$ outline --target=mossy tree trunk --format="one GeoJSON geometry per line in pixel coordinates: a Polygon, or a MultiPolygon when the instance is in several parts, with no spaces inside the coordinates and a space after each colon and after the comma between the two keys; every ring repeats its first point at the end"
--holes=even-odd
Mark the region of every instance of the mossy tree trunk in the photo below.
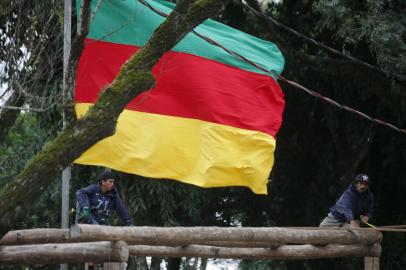
{"type": "Polygon", "coordinates": [[[25,169],[0,191],[0,210],[1,224],[4,229],[10,228],[18,216],[15,209],[24,209],[33,203],[50,182],[58,176],[66,166],[70,164],[86,150],[100,140],[114,134],[118,117],[128,103],[140,93],[153,87],[155,81],[151,70],[163,54],[175,45],[191,30],[209,17],[220,11],[226,1],[210,0],[184,0],[179,3],[168,17],[166,21],[159,26],[144,47],[124,64],[114,81],[104,90],[96,104],[91,108],[85,116],[77,121],[65,130],[53,141],[44,147],[42,151],[29,162],[25,169]]]}

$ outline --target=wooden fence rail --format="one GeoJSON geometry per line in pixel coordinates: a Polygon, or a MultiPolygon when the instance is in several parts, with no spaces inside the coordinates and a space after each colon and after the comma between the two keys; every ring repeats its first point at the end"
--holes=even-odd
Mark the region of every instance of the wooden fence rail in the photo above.
{"type": "Polygon", "coordinates": [[[181,247],[155,246],[135,245],[128,247],[130,255],[139,256],[174,257],[191,257],[214,258],[237,259],[272,259],[295,260],[331,258],[346,257],[379,257],[381,253],[381,245],[375,244],[370,246],[357,244],[345,245],[336,245],[333,244],[324,246],[304,245],[285,245],[274,249],[270,248],[229,248],[208,246],[192,245],[181,247]]]}
{"type": "Polygon", "coordinates": [[[32,244],[55,243],[68,243],[75,242],[75,240],[70,238],[69,229],[44,228],[40,228],[36,229],[31,229],[10,231],[5,234],[0,240],[0,246],[7,245],[15,245],[32,244]]]}
{"type": "Polygon", "coordinates": [[[382,234],[378,231],[368,229],[318,228],[291,228],[269,227],[265,228],[229,227],[118,227],[80,224],[73,226],[69,229],[38,229],[10,231],[0,239],[0,264],[50,264],[96,262],[104,262],[106,267],[124,270],[129,254],[139,256],[178,257],[225,258],[238,259],[277,259],[290,260],[347,257],[365,257],[365,270],[379,270],[379,258],[381,254],[381,246],[382,234]]]}
{"type": "Polygon", "coordinates": [[[365,229],[347,229],[349,230],[335,229],[324,230],[320,229],[297,229],[274,227],[261,228],[239,227],[132,227],[118,227],[80,224],[70,227],[70,238],[82,241],[97,241],[106,240],[113,241],[124,240],[130,245],[136,244],[145,245],[172,246],[182,246],[194,244],[206,245],[207,243],[218,242],[252,242],[273,243],[278,245],[293,244],[307,244],[318,245],[339,244],[343,245],[354,244],[372,244],[382,241],[382,234],[377,231],[365,229]]]}
{"type": "Polygon", "coordinates": [[[115,242],[105,241],[100,242],[68,243],[41,244],[29,245],[5,246],[0,246],[0,263],[5,264],[49,264],[72,263],[99,262],[109,261],[116,262],[127,262],[129,254],[129,251],[126,243],[122,241],[115,242]]]}

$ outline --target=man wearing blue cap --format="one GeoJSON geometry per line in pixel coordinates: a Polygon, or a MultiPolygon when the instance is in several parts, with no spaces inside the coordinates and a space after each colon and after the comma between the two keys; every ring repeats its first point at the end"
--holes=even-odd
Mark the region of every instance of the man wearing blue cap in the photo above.
{"type": "Polygon", "coordinates": [[[373,204],[374,198],[372,192],[369,190],[370,182],[368,175],[364,174],[358,174],[347,190],[343,193],[337,201],[330,209],[330,213],[324,219],[319,226],[322,227],[343,227],[360,228],[360,222],[368,223],[373,213],[373,204]]]}

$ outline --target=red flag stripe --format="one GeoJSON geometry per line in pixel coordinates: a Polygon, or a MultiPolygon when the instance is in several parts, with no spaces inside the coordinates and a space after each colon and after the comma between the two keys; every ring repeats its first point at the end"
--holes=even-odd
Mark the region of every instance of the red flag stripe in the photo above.
{"type": "MultiPolygon", "coordinates": [[[[260,131],[275,137],[281,124],[284,105],[283,94],[278,84],[272,77],[243,70],[201,57],[189,54],[177,52],[167,52],[154,68],[153,72],[157,81],[156,86],[148,91],[141,94],[128,105],[127,109],[157,114],[196,119],[245,129],[260,131]]],[[[99,41],[88,40],[79,64],[75,99],[76,103],[95,103],[100,91],[113,80],[124,62],[139,49],[138,47],[99,41]]]]}

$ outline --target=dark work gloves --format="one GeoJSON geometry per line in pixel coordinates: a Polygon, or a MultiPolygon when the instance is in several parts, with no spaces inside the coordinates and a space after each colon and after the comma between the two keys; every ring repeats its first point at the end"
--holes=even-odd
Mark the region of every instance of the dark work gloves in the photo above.
{"type": "Polygon", "coordinates": [[[88,206],[84,206],[82,209],[81,213],[80,220],[82,223],[89,223],[91,219],[90,212],[90,210],[88,206]]]}

